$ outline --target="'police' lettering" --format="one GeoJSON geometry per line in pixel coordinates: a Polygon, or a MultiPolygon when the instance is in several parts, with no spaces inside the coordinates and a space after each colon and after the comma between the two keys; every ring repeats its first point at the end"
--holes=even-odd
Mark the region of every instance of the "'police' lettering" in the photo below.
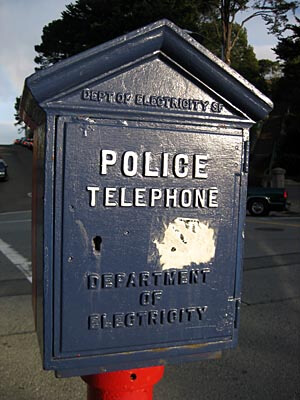
{"type": "Polygon", "coordinates": [[[142,154],[129,150],[120,154],[113,150],[107,149],[102,149],[100,152],[100,175],[107,175],[110,171],[114,174],[120,173],[127,177],[134,177],[138,175],[151,178],[167,177],[186,178],[189,174],[192,178],[199,179],[208,179],[208,174],[206,170],[208,159],[209,159],[207,154],[194,154],[190,155],[182,153],[176,154],[165,153],[157,154],[147,151],[142,154]]]}

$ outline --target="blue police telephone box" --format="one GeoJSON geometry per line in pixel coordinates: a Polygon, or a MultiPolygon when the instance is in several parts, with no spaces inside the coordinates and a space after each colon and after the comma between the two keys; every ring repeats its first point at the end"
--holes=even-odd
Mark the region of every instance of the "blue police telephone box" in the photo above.
{"type": "Polygon", "coordinates": [[[249,144],[249,128],[271,110],[272,103],[239,75],[171,22],[162,20],[58,63],[27,78],[21,104],[22,117],[34,130],[36,144],[34,152],[33,232],[34,300],[37,330],[45,369],[53,369],[61,376],[81,375],[212,357],[222,350],[236,346],[241,298],[241,275],[249,144]]]}

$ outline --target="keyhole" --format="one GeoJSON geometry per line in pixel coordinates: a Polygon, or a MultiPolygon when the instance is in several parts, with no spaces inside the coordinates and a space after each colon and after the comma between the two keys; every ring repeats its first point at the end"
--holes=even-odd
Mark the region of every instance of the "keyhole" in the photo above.
{"type": "Polygon", "coordinates": [[[101,250],[101,246],[102,240],[100,236],[95,236],[93,239],[94,254],[99,255],[101,250]]]}

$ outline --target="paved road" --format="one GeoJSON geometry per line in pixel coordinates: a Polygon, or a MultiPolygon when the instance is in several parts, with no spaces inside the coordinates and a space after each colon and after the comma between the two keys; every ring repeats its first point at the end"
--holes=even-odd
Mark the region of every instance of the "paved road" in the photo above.
{"type": "Polygon", "coordinates": [[[31,254],[30,250],[31,246],[31,212],[29,211],[18,212],[0,213],[0,283],[0,297],[5,296],[15,296],[31,293],[31,254]]]}
{"type": "MultiPolygon", "coordinates": [[[[300,400],[299,348],[300,276],[300,215],[273,214],[273,217],[259,219],[247,216],[243,295],[239,344],[237,349],[225,352],[220,360],[214,360],[181,364],[166,367],[164,379],[156,386],[154,399],[175,400],[183,399],[196,400],[230,400],[234,399],[253,400],[300,400]]],[[[42,371],[41,364],[31,310],[30,257],[30,213],[26,208],[30,186],[25,186],[20,198],[16,199],[8,193],[11,209],[0,214],[0,400],[46,400],[85,399],[85,386],[79,378],[63,379],[56,379],[51,372],[42,371]],[[15,207],[19,207],[19,212],[11,211],[15,207]]],[[[20,158],[23,150],[24,157],[28,157],[28,150],[16,148],[16,161],[22,169],[15,169],[17,179],[12,187],[18,186],[18,179],[22,179],[22,171],[27,170],[20,158]]],[[[14,149],[10,149],[11,153],[10,165],[14,162],[14,149]]],[[[5,195],[1,201],[6,204],[5,195]]]]}
{"type": "Polygon", "coordinates": [[[5,146],[0,146],[0,158],[2,158],[8,163],[8,173],[9,177],[8,181],[0,182],[0,213],[11,211],[27,210],[31,209],[31,198],[32,176],[31,166],[32,164],[32,152],[25,148],[17,145],[5,146]]]}

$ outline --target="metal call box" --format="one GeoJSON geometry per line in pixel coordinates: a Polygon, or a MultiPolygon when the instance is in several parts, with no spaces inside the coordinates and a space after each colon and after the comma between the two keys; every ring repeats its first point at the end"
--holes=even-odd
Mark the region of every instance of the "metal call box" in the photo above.
{"type": "Polygon", "coordinates": [[[34,130],[35,139],[34,160],[33,226],[34,304],[37,330],[45,369],[53,369],[61,376],[79,375],[212,357],[222,350],[236,346],[241,296],[241,273],[250,126],[270,111],[272,103],[245,80],[171,22],[162,20],[56,64],[27,78],[21,104],[22,117],[34,130]]]}

